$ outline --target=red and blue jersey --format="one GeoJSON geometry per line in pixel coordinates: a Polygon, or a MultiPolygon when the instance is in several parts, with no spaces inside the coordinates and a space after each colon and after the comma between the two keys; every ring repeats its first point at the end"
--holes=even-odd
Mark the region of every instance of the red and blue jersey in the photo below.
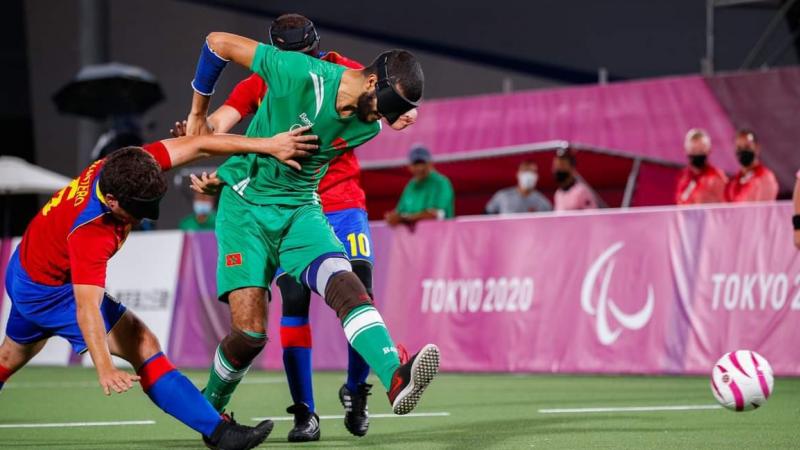
{"type": "MultiPolygon", "coordinates": [[[[114,218],[99,187],[99,177],[105,163],[105,159],[94,162],[66,187],[57,192],[34,218],[27,228],[19,247],[20,264],[33,282],[50,286],[60,286],[68,283],[93,285],[104,287],[107,262],[121,247],[130,231],[130,226],[114,218]]],[[[153,156],[163,170],[171,169],[171,159],[165,146],[160,141],[143,146],[145,150],[153,156]]]]}
{"type": "MultiPolygon", "coordinates": [[[[325,176],[320,182],[318,189],[324,212],[327,213],[352,208],[366,209],[366,199],[364,191],[360,183],[360,164],[352,149],[332,160],[325,176]]],[[[268,87],[263,79],[256,73],[239,82],[224,103],[238,111],[242,118],[255,113],[267,92],[268,87]]],[[[358,62],[331,51],[322,53],[319,58],[326,61],[353,69],[363,69],[363,65],[358,62]]]]}

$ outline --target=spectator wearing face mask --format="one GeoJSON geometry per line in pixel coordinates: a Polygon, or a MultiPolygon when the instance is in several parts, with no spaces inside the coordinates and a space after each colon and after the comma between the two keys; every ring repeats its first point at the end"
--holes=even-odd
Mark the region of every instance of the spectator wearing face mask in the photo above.
{"type": "Polygon", "coordinates": [[[513,187],[509,187],[496,192],[488,203],[485,209],[488,214],[502,214],[531,212],[552,211],[552,206],[546,197],[536,190],[536,186],[538,179],[538,167],[533,161],[523,161],[519,166],[517,173],[517,186],[513,187]]]}
{"type": "Polygon", "coordinates": [[[708,157],[711,152],[711,139],[705,130],[695,128],[688,131],[685,138],[684,147],[689,163],[680,173],[676,189],[676,204],[683,205],[710,203],[719,203],[725,201],[725,189],[728,179],[724,173],[709,163],[708,157]]]}
{"type": "Polygon", "coordinates": [[[563,149],[558,151],[553,161],[553,175],[558,186],[554,196],[555,211],[591,209],[597,208],[597,204],[592,190],[582,181],[578,179],[576,169],[576,159],[573,152],[567,149],[563,149]]]}
{"type": "Polygon", "coordinates": [[[193,202],[193,213],[182,219],[179,224],[179,229],[186,231],[204,231],[209,230],[213,231],[215,228],[215,223],[216,215],[214,207],[214,197],[208,195],[195,192],[193,202]]]}
{"type": "Polygon", "coordinates": [[[763,165],[760,161],[761,146],[754,132],[747,129],[737,131],[735,142],[736,156],[741,168],[728,183],[725,192],[725,199],[729,202],[742,202],[773,201],[777,199],[779,189],[777,180],[773,172],[763,165]]]}

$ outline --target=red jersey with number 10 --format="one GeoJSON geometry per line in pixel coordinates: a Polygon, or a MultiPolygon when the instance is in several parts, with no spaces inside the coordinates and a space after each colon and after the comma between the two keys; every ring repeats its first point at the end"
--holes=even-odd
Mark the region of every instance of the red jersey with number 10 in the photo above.
{"type": "MultiPolygon", "coordinates": [[[[105,159],[94,162],[66,187],[57,192],[34,218],[28,226],[19,247],[20,262],[28,276],[36,283],[58,287],[67,283],[95,285],[104,288],[107,262],[123,244],[130,230],[130,225],[121,222],[114,218],[99,188],[99,177],[105,163],[105,159]]],[[[171,167],[171,159],[165,146],[160,141],[144,146],[145,150],[153,156],[164,171],[171,167]]]]}
{"type": "MultiPolygon", "coordinates": [[[[354,151],[351,149],[332,160],[325,176],[320,182],[318,189],[324,212],[328,213],[351,208],[366,209],[366,201],[365,194],[360,184],[360,165],[354,151]]],[[[252,75],[238,83],[227,99],[224,104],[236,109],[243,118],[256,112],[268,89],[264,80],[257,73],[252,75]]],[[[354,69],[362,69],[364,65],[334,52],[328,52],[321,55],[320,59],[354,69]]]]}

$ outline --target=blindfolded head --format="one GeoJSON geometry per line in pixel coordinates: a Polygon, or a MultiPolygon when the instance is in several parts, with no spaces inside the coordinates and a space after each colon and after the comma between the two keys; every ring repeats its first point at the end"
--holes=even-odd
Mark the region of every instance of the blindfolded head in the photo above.
{"type": "Polygon", "coordinates": [[[312,21],[302,15],[296,14],[286,14],[279,17],[271,24],[269,32],[271,44],[282,50],[299,52],[313,55],[318,50],[319,42],[319,36],[312,21]]]}
{"type": "Polygon", "coordinates": [[[379,55],[370,66],[364,69],[374,80],[374,91],[364,92],[359,102],[359,118],[375,120],[382,116],[391,124],[405,113],[417,107],[422,96],[424,81],[424,77],[421,66],[412,53],[404,50],[390,50],[379,55]]]}
{"type": "Polygon", "coordinates": [[[155,158],[140,147],[127,147],[116,151],[106,158],[99,180],[99,188],[105,196],[109,206],[114,214],[120,218],[140,220],[145,218],[153,220],[157,220],[159,216],[159,203],[167,191],[167,185],[166,180],[155,158]]]}

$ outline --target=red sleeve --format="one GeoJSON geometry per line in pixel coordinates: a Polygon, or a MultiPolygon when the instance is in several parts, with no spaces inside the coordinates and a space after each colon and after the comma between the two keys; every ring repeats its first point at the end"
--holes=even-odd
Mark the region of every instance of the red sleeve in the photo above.
{"type": "Polygon", "coordinates": [[[364,67],[361,63],[352,59],[346,57],[338,53],[333,51],[329,51],[320,59],[352,69],[363,69],[364,67]]]}
{"type": "Polygon", "coordinates": [[[239,82],[235,87],[224,103],[224,104],[232,107],[238,111],[242,118],[255,113],[259,106],[267,91],[267,86],[263,79],[257,74],[252,74],[251,76],[239,82]]]}
{"type": "Polygon", "coordinates": [[[103,223],[102,218],[88,223],[76,229],[68,238],[68,247],[72,284],[84,284],[105,287],[107,261],[114,255],[118,248],[118,239],[113,228],[103,223]]]}
{"type": "Polygon", "coordinates": [[[155,158],[162,170],[162,171],[166,171],[172,168],[171,158],[167,149],[165,145],[161,141],[157,141],[152,143],[146,144],[143,147],[144,150],[149,153],[155,158]]]}

